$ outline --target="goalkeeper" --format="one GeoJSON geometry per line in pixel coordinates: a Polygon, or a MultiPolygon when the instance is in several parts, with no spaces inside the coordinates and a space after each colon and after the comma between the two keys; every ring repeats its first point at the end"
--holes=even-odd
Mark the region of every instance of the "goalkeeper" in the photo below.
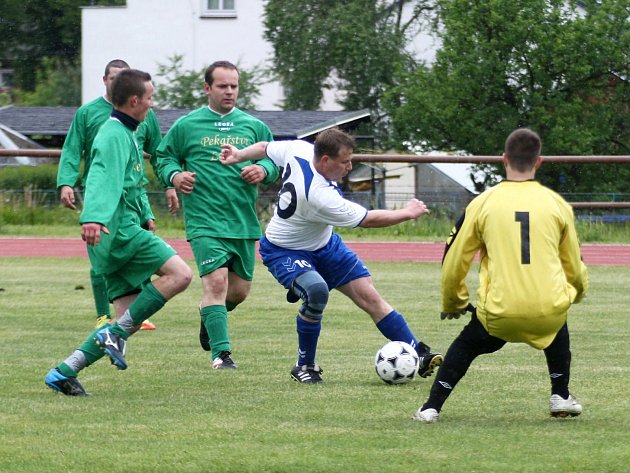
{"type": "Polygon", "coordinates": [[[536,171],[541,164],[541,139],[531,129],[524,128],[513,131],[506,140],[503,160],[507,179],[477,197],[470,203],[449,237],[442,265],[442,319],[458,318],[470,307],[466,276],[476,253],[480,251],[479,285],[476,310],[472,309],[472,318],[450,347],[431,389],[429,398],[413,417],[421,422],[436,422],[443,404],[477,356],[500,350],[507,342],[525,343],[544,352],[551,382],[550,415],[556,417],[578,416],[583,408],[569,392],[571,354],[567,317],[569,307],[583,298],[588,288],[587,270],[582,261],[571,207],[557,194],[534,180],[536,171]]]}

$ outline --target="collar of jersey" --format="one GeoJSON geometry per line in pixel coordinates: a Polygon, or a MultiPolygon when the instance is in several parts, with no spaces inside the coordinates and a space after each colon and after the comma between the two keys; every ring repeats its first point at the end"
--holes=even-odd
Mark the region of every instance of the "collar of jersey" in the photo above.
{"type": "Polygon", "coordinates": [[[207,107],[210,112],[222,118],[226,117],[231,114],[236,110],[236,107],[232,107],[234,108],[229,112],[225,114],[221,114],[211,109],[210,105],[207,106],[207,107]]]}

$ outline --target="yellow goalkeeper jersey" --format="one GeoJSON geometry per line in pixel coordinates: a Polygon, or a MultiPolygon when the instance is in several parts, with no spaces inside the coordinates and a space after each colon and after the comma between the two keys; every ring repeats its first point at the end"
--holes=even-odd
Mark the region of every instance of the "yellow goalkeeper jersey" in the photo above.
{"type": "Polygon", "coordinates": [[[568,307],[582,299],[588,289],[588,277],[586,267],[582,261],[572,208],[561,196],[534,180],[524,182],[504,181],[479,195],[468,205],[463,216],[453,229],[447,243],[442,266],[442,304],[444,312],[454,312],[467,306],[470,297],[465,277],[478,250],[480,255],[479,284],[476,303],[478,319],[490,334],[509,342],[523,342],[539,349],[546,348],[566,321],[568,307]]]}

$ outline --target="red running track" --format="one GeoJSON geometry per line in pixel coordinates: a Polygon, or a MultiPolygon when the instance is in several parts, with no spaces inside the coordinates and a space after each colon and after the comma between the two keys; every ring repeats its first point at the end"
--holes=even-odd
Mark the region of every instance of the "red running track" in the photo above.
{"type": "MultiPolygon", "coordinates": [[[[365,261],[386,262],[441,262],[444,249],[444,243],[418,242],[358,242],[352,241],[345,243],[351,248],[365,261]]],[[[79,238],[0,237],[0,257],[87,257],[85,243],[79,238]]],[[[582,249],[583,259],[587,265],[620,266],[630,266],[630,245],[594,244],[583,244],[582,249]]],[[[189,244],[184,240],[167,240],[184,259],[193,259],[189,244]]]]}

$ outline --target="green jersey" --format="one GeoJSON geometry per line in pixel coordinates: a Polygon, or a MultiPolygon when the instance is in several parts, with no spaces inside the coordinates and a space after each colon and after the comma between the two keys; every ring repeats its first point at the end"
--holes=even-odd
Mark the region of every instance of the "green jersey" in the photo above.
{"type": "MultiPolygon", "coordinates": [[[[254,163],[250,161],[232,166],[224,166],[219,159],[222,144],[230,144],[240,149],[260,141],[269,141],[273,139],[270,129],[260,120],[236,108],[226,115],[221,115],[204,106],[177,120],[162,141],[157,151],[159,176],[165,186],[171,185],[171,179],[178,172],[187,171],[196,173],[194,192],[182,195],[187,240],[202,236],[239,239],[260,239],[261,231],[256,212],[257,186],[245,183],[240,175],[242,167],[254,163]]],[[[273,183],[278,177],[278,170],[269,157],[256,162],[265,168],[267,175],[263,183],[273,183]]]]}
{"type": "Polygon", "coordinates": [[[116,119],[112,118],[105,122],[93,142],[91,169],[86,181],[84,208],[80,216],[80,223],[99,223],[107,227],[109,235],[103,233],[100,245],[88,248],[93,265],[105,274],[115,272],[137,249],[137,242],[143,240],[133,238],[143,230],[141,226],[146,222],[146,216],[150,213],[144,189],[143,151],[136,139],[136,134],[116,119]]]}
{"type": "MultiPolygon", "coordinates": [[[[108,119],[112,112],[114,106],[102,96],[80,107],[77,111],[73,119],[64,143],[58,169],[57,182],[57,188],[64,186],[73,187],[80,183],[85,184],[86,178],[89,172],[93,158],[91,154],[94,140],[100,128],[108,119]],[[81,158],[85,159],[83,173],[79,181],[81,158]]],[[[151,109],[145,121],[141,123],[136,133],[143,150],[151,155],[151,164],[155,167],[156,149],[161,140],[161,133],[155,112],[151,109]]]]}

